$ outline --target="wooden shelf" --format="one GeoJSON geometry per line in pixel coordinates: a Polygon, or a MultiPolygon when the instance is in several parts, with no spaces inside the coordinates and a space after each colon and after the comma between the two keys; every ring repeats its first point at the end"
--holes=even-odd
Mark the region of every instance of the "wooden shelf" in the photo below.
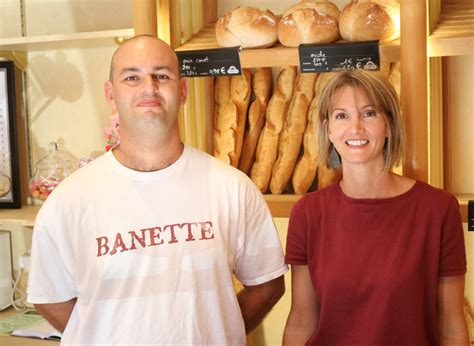
{"type": "Polygon", "coordinates": [[[468,222],[468,216],[467,218],[468,208],[468,201],[470,200],[474,200],[474,193],[470,194],[467,193],[463,194],[454,194],[457,199],[459,203],[460,207],[462,221],[465,223],[468,222]]]}
{"type": "Polygon", "coordinates": [[[439,20],[435,28],[428,39],[428,56],[432,57],[462,55],[474,54],[474,1],[448,3],[442,8],[439,20]]]}
{"type": "Polygon", "coordinates": [[[294,203],[300,199],[303,195],[277,195],[265,194],[264,197],[268,205],[270,210],[273,217],[289,217],[294,203]]]}
{"type": "MultiPolygon", "coordinates": [[[[0,209],[0,224],[17,224],[28,227],[33,227],[36,216],[41,206],[24,206],[20,209],[0,209]]],[[[289,217],[294,203],[302,197],[301,195],[263,195],[268,205],[273,217],[289,217]]],[[[463,222],[467,222],[467,205],[469,200],[474,200],[474,194],[457,194],[456,197],[458,199],[460,206],[461,214],[463,222]]]]}
{"type": "Polygon", "coordinates": [[[34,206],[26,205],[19,209],[0,209],[0,224],[17,224],[28,227],[33,227],[36,216],[41,206],[34,206]]]}
{"type": "Polygon", "coordinates": [[[13,51],[35,51],[52,49],[71,48],[92,48],[95,46],[101,46],[108,42],[113,42],[114,39],[132,37],[134,34],[134,29],[121,29],[117,30],[111,30],[91,32],[86,32],[67,34],[59,34],[38,36],[34,36],[10,38],[0,38],[0,50],[13,51]]]}
{"type": "MultiPolygon", "coordinates": [[[[278,43],[274,46],[269,48],[257,49],[245,49],[240,52],[240,60],[242,68],[271,67],[284,66],[299,66],[298,48],[293,48],[285,47],[278,43]]],[[[215,36],[215,23],[211,23],[192,37],[186,43],[175,49],[178,51],[201,50],[221,48],[217,43],[215,36]]],[[[380,46],[380,57],[382,61],[389,62],[400,61],[400,44],[398,40],[380,46]]]]}
{"type": "MultiPolygon", "coordinates": [[[[294,203],[299,200],[303,196],[299,195],[264,195],[266,201],[269,207],[273,217],[289,217],[294,203]]],[[[455,196],[458,200],[460,207],[461,217],[463,223],[467,223],[467,206],[469,200],[474,200],[474,194],[469,194],[455,194],[455,196]]]]}

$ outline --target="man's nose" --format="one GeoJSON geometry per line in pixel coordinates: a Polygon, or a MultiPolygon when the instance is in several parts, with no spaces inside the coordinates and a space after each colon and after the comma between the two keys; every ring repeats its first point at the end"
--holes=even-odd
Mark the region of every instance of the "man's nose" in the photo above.
{"type": "Polygon", "coordinates": [[[144,83],[143,84],[147,91],[149,90],[155,92],[159,89],[157,77],[153,75],[146,75],[144,79],[144,83]]]}

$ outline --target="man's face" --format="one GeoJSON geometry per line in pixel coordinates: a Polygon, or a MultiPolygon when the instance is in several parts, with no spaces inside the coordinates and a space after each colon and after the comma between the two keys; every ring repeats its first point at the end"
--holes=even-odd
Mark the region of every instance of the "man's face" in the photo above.
{"type": "Polygon", "coordinates": [[[116,52],[113,62],[112,82],[107,81],[105,85],[106,97],[112,108],[116,108],[120,117],[121,131],[140,129],[152,130],[158,127],[166,132],[175,125],[180,105],[184,104],[187,94],[187,84],[185,80],[180,80],[177,60],[171,49],[163,43],[151,37],[141,37],[126,43],[116,52]]]}

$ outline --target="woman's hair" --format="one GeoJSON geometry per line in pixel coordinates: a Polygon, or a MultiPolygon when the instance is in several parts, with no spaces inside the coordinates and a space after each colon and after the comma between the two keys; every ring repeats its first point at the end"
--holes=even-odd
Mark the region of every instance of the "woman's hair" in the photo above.
{"type": "Polygon", "coordinates": [[[396,91],[386,78],[382,77],[379,73],[369,72],[362,70],[350,70],[336,73],[322,90],[319,100],[318,113],[318,139],[320,159],[330,167],[331,163],[330,156],[333,146],[329,139],[328,132],[328,125],[329,117],[333,109],[334,98],[338,91],[346,86],[350,86],[354,88],[360,88],[367,96],[371,105],[377,113],[381,114],[386,121],[390,135],[387,139],[384,148],[384,169],[389,170],[398,164],[402,157],[404,147],[405,135],[403,123],[401,116],[399,100],[396,91]]]}

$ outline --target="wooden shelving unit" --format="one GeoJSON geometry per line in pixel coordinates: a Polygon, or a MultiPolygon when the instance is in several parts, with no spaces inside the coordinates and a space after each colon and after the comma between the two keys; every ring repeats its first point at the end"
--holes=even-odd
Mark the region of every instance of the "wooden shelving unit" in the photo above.
{"type": "MultiPolygon", "coordinates": [[[[245,49],[240,52],[240,60],[242,68],[270,67],[285,66],[299,66],[298,48],[285,47],[278,43],[275,46],[261,49],[245,49]]],[[[201,30],[182,45],[176,49],[177,51],[200,50],[212,49],[221,47],[217,43],[215,36],[215,23],[210,23],[201,30]]],[[[398,40],[380,46],[380,56],[382,61],[387,62],[400,61],[400,45],[398,40]]]]}
{"type": "Polygon", "coordinates": [[[18,224],[22,226],[29,227],[33,227],[36,216],[41,206],[34,206],[26,205],[19,209],[0,209],[0,224],[18,224]]]}
{"type": "Polygon", "coordinates": [[[468,216],[467,218],[468,210],[468,201],[470,200],[474,200],[474,193],[468,194],[470,193],[466,193],[464,194],[457,194],[455,195],[458,200],[460,206],[461,216],[463,222],[468,222],[468,216]]]}
{"type": "Polygon", "coordinates": [[[101,45],[105,42],[110,42],[110,40],[132,37],[134,34],[134,29],[120,29],[118,30],[111,30],[92,32],[86,32],[67,34],[57,34],[38,36],[19,37],[9,38],[4,38],[0,39],[0,50],[7,51],[36,51],[52,49],[71,48],[94,47],[94,44],[101,45]]]}
{"type": "Polygon", "coordinates": [[[474,54],[474,1],[450,1],[443,6],[436,26],[428,38],[428,56],[433,57],[463,55],[470,54],[474,54]]]}

